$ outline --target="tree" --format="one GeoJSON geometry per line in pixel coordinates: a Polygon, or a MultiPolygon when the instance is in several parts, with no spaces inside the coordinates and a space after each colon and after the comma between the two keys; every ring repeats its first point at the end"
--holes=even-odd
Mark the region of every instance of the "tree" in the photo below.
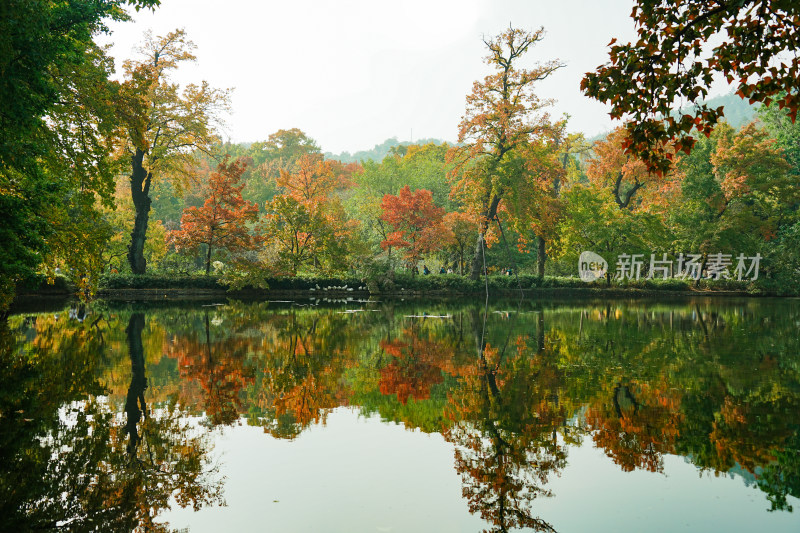
{"type": "MultiPolygon", "coordinates": [[[[127,265],[127,254],[130,234],[134,223],[135,213],[128,185],[120,179],[116,185],[113,208],[103,207],[104,220],[111,228],[112,234],[103,251],[103,267],[115,271],[123,271],[127,265]]],[[[145,242],[144,255],[149,265],[158,267],[167,254],[167,230],[163,221],[159,220],[151,220],[148,225],[147,238],[145,242]]],[[[179,222],[177,218],[175,228],[179,222]]]]}
{"type": "Polygon", "coordinates": [[[794,122],[799,106],[800,56],[790,53],[800,48],[800,6],[795,2],[775,0],[678,0],[637,0],[631,15],[637,27],[638,39],[635,44],[610,44],[610,62],[587,74],[580,85],[588,96],[612,105],[612,118],[627,119],[625,149],[643,159],[649,170],[664,173],[672,166],[673,152],[691,150],[696,140],[689,134],[694,130],[708,136],[725,113],[722,107],[712,109],[703,102],[716,73],[721,74],[736,86],[738,95],[752,102],[776,103],[782,108],[787,107],[794,122]],[[693,105],[691,112],[676,108],[676,102],[693,105]],[[706,44],[711,41],[720,43],[712,49],[706,44]]]}
{"type": "Polygon", "coordinates": [[[421,145],[398,145],[389,149],[389,153],[379,163],[371,160],[364,161],[362,172],[354,173],[353,178],[356,183],[351,195],[345,199],[346,208],[351,217],[360,221],[364,242],[369,243],[374,250],[376,256],[379,252],[380,242],[386,239],[391,230],[388,225],[381,217],[381,201],[386,194],[397,195],[402,187],[407,185],[412,189],[426,189],[431,191],[434,203],[448,210],[457,208],[457,203],[450,196],[450,188],[447,176],[452,165],[447,163],[448,144],[430,144],[421,145]]]}
{"type": "Polygon", "coordinates": [[[601,255],[610,264],[606,279],[609,284],[614,272],[614,263],[619,254],[645,254],[651,250],[647,237],[658,231],[660,222],[658,218],[642,212],[619,208],[610,189],[576,184],[564,193],[564,215],[559,224],[558,232],[557,253],[561,258],[568,260],[574,264],[583,251],[592,251],[601,255]]]}
{"type": "Polygon", "coordinates": [[[525,183],[510,196],[505,209],[511,214],[511,222],[518,233],[521,247],[531,240],[528,235],[533,232],[537,245],[537,273],[540,278],[544,277],[547,245],[557,237],[558,223],[562,215],[563,200],[561,192],[567,173],[567,166],[565,162],[570,150],[570,137],[565,135],[566,120],[554,125],[549,137],[535,139],[520,147],[519,156],[520,171],[525,177],[525,183]]]}
{"type": "Polygon", "coordinates": [[[497,71],[485,77],[483,81],[474,83],[472,93],[467,96],[466,112],[460,124],[458,141],[463,145],[454,148],[450,156],[456,163],[452,176],[454,180],[454,194],[459,195],[477,215],[479,223],[479,233],[470,275],[475,280],[480,274],[483,245],[490,222],[496,218],[502,200],[516,192],[525,192],[521,167],[514,160],[520,149],[532,140],[544,136],[551,128],[547,115],[540,112],[549,102],[540,100],[533,92],[534,83],[544,79],[562,65],[555,60],[529,69],[519,69],[516,64],[529,49],[544,37],[543,27],[532,33],[510,28],[494,39],[483,41],[490,51],[484,60],[497,71]]]}
{"type": "MultiPolygon", "coordinates": [[[[766,132],[749,125],[736,134],[728,125],[718,127],[709,139],[701,139],[692,153],[677,163],[676,170],[682,178],[679,200],[669,214],[669,221],[676,234],[676,241],[683,251],[706,254],[722,252],[733,254],[744,253],[750,256],[760,253],[766,257],[770,247],[767,243],[787,229],[796,221],[796,209],[800,199],[797,192],[798,176],[793,173],[779,146],[766,132]]],[[[767,271],[775,266],[763,261],[767,271]]]]}
{"type": "Polygon", "coordinates": [[[675,173],[657,175],[648,171],[646,164],[636,157],[626,152],[624,146],[626,133],[623,128],[617,128],[604,139],[595,143],[592,148],[592,153],[586,164],[586,174],[592,187],[609,191],[618,208],[634,211],[642,210],[647,211],[657,205],[664,205],[674,198],[680,186],[680,175],[675,173]]]}
{"type": "Polygon", "coordinates": [[[258,205],[243,200],[241,192],[245,184],[238,185],[247,164],[238,159],[229,163],[227,157],[218,166],[217,171],[211,174],[208,186],[208,195],[202,207],[189,207],[184,210],[181,220],[181,229],[170,233],[170,237],[178,249],[183,248],[197,250],[201,245],[205,245],[205,271],[207,276],[210,271],[212,252],[222,248],[232,254],[250,249],[255,245],[255,238],[250,234],[247,222],[254,222],[258,214],[258,205]]]}
{"type": "Polygon", "coordinates": [[[296,198],[302,202],[325,202],[335,190],[348,187],[350,183],[348,177],[358,165],[352,165],[344,166],[337,161],[323,159],[323,156],[316,154],[303,154],[295,162],[296,170],[292,172],[282,169],[276,181],[278,186],[282,188],[287,194],[296,198]]]}
{"type": "MultiPolygon", "coordinates": [[[[298,170],[298,160],[305,155],[320,154],[320,149],[316,142],[299,129],[294,128],[287,130],[280,130],[269,135],[267,141],[253,143],[247,150],[243,151],[241,155],[252,159],[252,169],[245,173],[243,180],[247,185],[243,192],[244,197],[261,205],[271,200],[278,191],[277,183],[282,171],[293,173],[298,170]]],[[[229,150],[230,146],[226,146],[224,150],[229,150]]]]}
{"type": "Polygon", "coordinates": [[[48,238],[54,231],[48,215],[58,212],[75,190],[91,191],[99,184],[99,194],[113,189],[106,164],[108,156],[107,134],[115,125],[106,112],[113,95],[108,78],[110,61],[91,39],[105,30],[104,19],[126,20],[125,5],[138,9],[159,6],[159,0],[116,0],[57,2],[50,0],[7,0],[0,7],[0,218],[3,222],[0,234],[0,311],[9,303],[17,283],[32,273],[40,264],[49,248],[48,238]]]}
{"type": "Polygon", "coordinates": [[[383,199],[381,206],[383,213],[380,217],[392,226],[393,230],[381,244],[384,249],[391,247],[404,248],[407,267],[413,269],[422,256],[440,247],[446,234],[442,221],[445,210],[433,204],[431,192],[423,189],[413,192],[405,185],[396,196],[387,194],[383,199]]]}
{"type": "Polygon", "coordinates": [[[317,154],[304,154],[297,159],[294,173],[281,169],[278,183],[283,193],[276,196],[268,203],[263,233],[268,237],[267,242],[277,255],[278,270],[294,274],[305,265],[329,274],[346,270],[348,266],[347,260],[352,243],[351,233],[356,229],[357,223],[348,220],[337,192],[350,186],[349,176],[359,165],[343,165],[336,161],[329,161],[317,154]]]}
{"type": "Polygon", "coordinates": [[[126,61],[125,66],[126,79],[123,84],[120,111],[127,133],[126,152],[131,162],[130,189],[136,213],[127,259],[134,274],[143,274],[147,268],[143,252],[151,202],[150,191],[154,176],[171,171],[180,172],[193,150],[209,151],[215,139],[212,130],[213,121],[218,120],[218,114],[228,108],[228,92],[211,88],[205,81],[198,85],[189,84],[182,90],[170,80],[170,72],[178,68],[181,62],[195,60],[191,52],[194,45],[187,39],[182,29],[154,39],[149,33],[140,50],[143,56],[139,61],[126,61]]]}
{"type": "Polygon", "coordinates": [[[444,241],[448,244],[445,249],[449,252],[453,264],[457,266],[459,274],[463,275],[466,256],[470,243],[474,241],[477,228],[473,218],[469,214],[461,212],[452,212],[444,215],[443,220],[443,224],[452,235],[444,241]]]}

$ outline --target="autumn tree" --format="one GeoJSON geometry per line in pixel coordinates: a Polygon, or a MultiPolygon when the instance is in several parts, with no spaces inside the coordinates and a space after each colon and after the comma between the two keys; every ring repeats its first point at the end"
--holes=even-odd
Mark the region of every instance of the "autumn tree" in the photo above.
{"type": "Polygon", "coordinates": [[[793,121],[800,106],[798,95],[800,57],[795,53],[800,47],[800,8],[796,2],[764,0],[717,0],[695,1],[637,0],[631,13],[638,35],[636,43],[617,44],[615,38],[610,42],[609,63],[586,75],[581,84],[584,93],[612,106],[611,117],[626,120],[626,150],[642,159],[650,170],[663,173],[672,166],[673,152],[691,150],[695,142],[692,131],[709,135],[724,114],[723,108],[711,108],[703,101],[716,74],[723,76],[736,88],[737,95],[752,102],[775,103],[788,109],[793,121]],[[708,42],[720,42],[713,49],[708,42]]]}
{"type": "Polygon", "coordinates": [[[544,37],[544,29],[531,32],[510,28],[496,38],[483,40],[490,52],[484,60],[497,71],[485,77],[482,82],[475,82],[471,94],[467,96],[466,112],[460,124],[458,141],[462,145],[453,149],[451,156],[456,163],[454,178],[454,193],[462,198],[478,216],[479,232],[470,275],[475,280],[481,273],[481,254],[489,225],[497,216],[501,201],[516,192],[525,192],[524,179],[517,157],[521,148],[531,141],[545,136],[551,129],[548,116],[541,111],[549,103],[539,99],[533,92],[533,84],[546,78],[562,65],[555,60],[526,69],[518,68],[519,59],[544,37]]]}
{"type": "Polygon", "coordinates": [[[718,128],[709,139],[701,139],[692,153],[677,163],[676,170],[683,177],[679,199],[669,213],[668,222],[674,231],[676,244],[686,252],[707,254],[717,252],[754,254],[761,251],[764,256],[768,247],[764,244],[774,239],[783,227],[791,225],[797,202],[797,176],[790,172],[790,167],[776,143],[763,131],[751,125],[737,132],[726,125],[718,128]]]}
{"type": "Polygon", "coordinates": [[[451,261],[457,268],[459,274],[463,275],[467,256],[472,243],[475,239],[475,235],[477,228],[473,217],[466,213],[457,211],[444,214],[442,222],[449,234],[447,238],[442,241],[446,243],[444,249],[451,261]]]}
{"type": "Polygon", "coordinates": [[[448,144],[429,143],[421,145],[403,145],[390,147],[388,154],[379,161],[369,160],[362,162],[363,170],[352,175],[355,186],[350,195],[343,200],[350,217],[359,221],[363,240],[370,245],[375,255],[379,253],[380,242],[387,239],[391,229],[387,222],[381,218],[382,213],[381,204],[383,197],[388,194],[397,195],[402,187],[407,185],[412,189],[425,189],[431,191],[434,203],[448,210],[458,209],[459,205],[450,195],[450,188],[447,175],[452,166],[447,161],[448,144]]]}
{"type": "Polygon", "coordinates": [[[656,177],[649,173],[644,162],[624,151],[623,144],[626,133],[623,128],[617,128],[603,140],[596,142],[592,148],[592,154],[586,164],[586,173],[592,186],[599,189],[608,189],[614,201],[620,209],[633,209],[642,202],[640,190],[656,177]]]}
{"type": "Polygon", "coordinates": [[[219,164],[216,172],[211,173],[208,185],[208,195],[202,207],[189,207],[184,210],[181,220],[181,229],[170,233],[170,237],[178,249],[196,250],[205,245],[205,273],[209,275],[213,251],[221,249],[233,254],[252,248],[256,242],[248,227],[248,222],[255,222],[258,212],[258,206],[243,200],[241,192],[245,185],[239,183],[242,174],[245,170],[246,164],[240,160],[229,162],[227,158],[219,164]]]}
{"type": "MultiPolygon", "coordinates": [[[[252,159],[252,167],[244,174],[243,181],[247,184],[242,195],[247,199],[261,205],[271,200],[279,191],[277,181],[280,177],[282,171],[293,173],[298,170],[298,161],[302,156],[321,155],[321,151],[315,140],[309,137],[301,129],[294,128],[286,130],[282,129],[269,135],[267,140],[254,143],[237,155],[252,159]]],[[[232,146],[226,145],[224,149],[229,150],[232,146]]]]}
{"type": "Polygon", "coordinates": [[[293,197],[302,202],[324,202],[335,190],[348,187],[350,183],[348,177],[357,166],[344,166],[339,161],[326,160],[320,155],[303,154],[296,160],[296,170],[293,172],[280,168],[279,176],[276,180],[277,185],[288,195],[293,197]]]}
{"type": "Polygon", "coordinates": [[[447,234],[442,222],[445,210],[433,204],[431,192],[424,189],[412,192],[409,187],[405,185],[396,196],[387,194],[383,199],[381,206],[383,212],[381,218],[389,224],[393,230],[381,244],[384,249],[391,248],[401,248],[405,250],[404,256],[407,267],[412,269],[419,262],[423,255],[439,248],[447,234]]]}
{"type": "Polygon", "coordinates": [[[155,38],[148,34],[140,50],[142,57],[137,61],[128,60],[125,64],[125,80],[122,86],[123,97],[120,101],[120,114],[127,132],[125,151],[131,162],[130,189],[136,214],[127,258],[133,273],[142,275],[147,268],[143,252],[151,203],[151,189],[154,177],[183,171],[190,166],[185,164],[193,150],[209,151],[215,139],[212,128],[220,113],[228,108],[228,91],[213,89],[205,81],[198,85],[190,84],[182,89],[170,79],[171,73],[183,63],[195,59],[191,52],[195,45],[187,39],[183,29],[155,38]]]}
{"type": "Polygon", "coordinates": [[[351,185],[350,176],[358,165],[343,165],[336,161],[324,160],[321,155],[311,154],[298,157],[296,172],[282,170],[277,181],[282,191],[267,204],[263,233],[267,238],[267,245],[275,251],[279,270],[295,275],[304,265],[329,273],[345,270],[355,224],[348,220],[337,192],[345,189],[351,185]]]}

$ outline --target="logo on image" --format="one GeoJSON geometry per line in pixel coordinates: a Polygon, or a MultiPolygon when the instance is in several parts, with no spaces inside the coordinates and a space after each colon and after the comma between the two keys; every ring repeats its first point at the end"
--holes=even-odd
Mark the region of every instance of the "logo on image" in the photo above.
{"type": "Polygon", "coordinates": [[[586,282],[591,282],[603,278],[608,271],[608,264],[602,256],[590,251],[584,251],[579,258],[579,274],[581,279],[586,282]]]}

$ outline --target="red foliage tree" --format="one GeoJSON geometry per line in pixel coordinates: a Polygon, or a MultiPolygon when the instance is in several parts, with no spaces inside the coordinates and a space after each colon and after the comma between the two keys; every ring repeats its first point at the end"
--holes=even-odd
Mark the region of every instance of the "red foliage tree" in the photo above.
{"type": "Polygon", "coordinates": [[[386,194],[382,201],[381,206],[383,213],[380,218],[392,226],[393,230],[381,244],[384,249],[391,247],[405,248],[405,259],[408,266],[413,268],[423,255],[440,247],[449,234],[443,226],[444,209],[437,206],[433,203],[431,191],[423,189],[412,192],[409,186],[404,186],[397,196],[386,194]]]}
{"type": "Polygon", "coordinates": [[[232,254],[252,248],[255,243],[255,237],[248,231],[247,223],[256,219],[258,211],[257,205],[243,200],[241,192],[245,184],[238,185],[247,164],[239,159],[229,163],[227,157],[219,165],[216,172],[212,173],[209,180],[206,200],[202,207],[189,207],[184,210],[181,220],[181,229],[170,232],[170,238],[178,249],[184,248],[196,251],[202,245],[206,245],[206,275],[210,270],[212,252],[217,249],[225,249],[232,254]]]}

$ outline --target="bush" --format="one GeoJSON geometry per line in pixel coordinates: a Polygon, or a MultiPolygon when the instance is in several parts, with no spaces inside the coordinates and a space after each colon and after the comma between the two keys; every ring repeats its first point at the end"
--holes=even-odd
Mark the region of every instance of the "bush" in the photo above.
{"type": "MultiPolygon", "coordinates": [[[[246,283],[245,278],[233,281],[228,277],[206,276],[202,275],[188,276],[160,274],[133,275],[129,274],[108,274],[100,279],[100,288],[108,290],[133,289],[176,289],[252,291],[268,287],[272,291],[318,291],[322,294],[329,290],[363,290],[369,288],[370,292],[396,293],[405,292],[473,294],[484,292],[486,285],[486,279],[473,280],[456,274],[411,275],[405,272],[396,272],[391,276],[383,272],[375,279],[364,280],[352,277],[340,278],[329,278],[305,276],[268,278],[259,276],[258,283],[246,283]]],[[[488,280],[489,292],[540,289],[637,289],[655,291],[690,291],[694,285],[693,280],[677,279],[648,279],[613,281],[610,286],[603,280],[587,283],[576,277],[540,277],[533,275],[490,275],[488,280]]],[[[797,290],[768,279],[760,279],[756,282],[729,280],[701,280],[697,287],[702,290],[747,292],[751,294],[763,294],[780,295],[797,294],[797,290]]],[[[24,282],[24,292],[35,292],[39,290],[73,291],[65,278],[57,278],[53,289],[38,289],[46,286],[46,278],[42,276],[24,282]]]]}
{"type": "Polygon", "coordinates": [[[35,273],[22,280],[17,286],[17,293],[21,294],[26,293],[30,294],[35,293],[70,293],[75,291],[76,289],[67,278],[61,275],[57,275],[53,278],[48,278],[46,274],[35,273]]]}
{"type": "Polygon", "coordinates": [[[100,288],[108,290],[131,289],[226,289],[225,285],[221,284],[215,276],[192,276],[157,274],[136,275],[132,274],[105,274],[100,281],[100,288]]]}

